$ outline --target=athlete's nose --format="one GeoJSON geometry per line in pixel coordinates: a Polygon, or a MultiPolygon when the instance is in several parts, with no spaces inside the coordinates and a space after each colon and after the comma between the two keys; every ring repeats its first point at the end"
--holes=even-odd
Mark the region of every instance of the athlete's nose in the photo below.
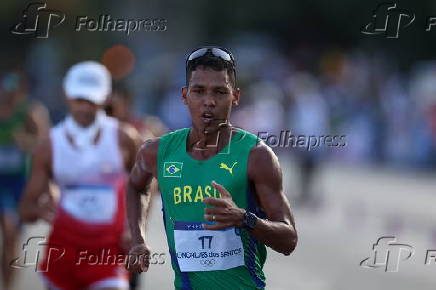
{"type": "Polygon", "coordinates": [[[204,106],[209,107],[215,107],[216,103],[215,99],[212,92],[208,91],[205,93],[204,100],[204,106]]]}

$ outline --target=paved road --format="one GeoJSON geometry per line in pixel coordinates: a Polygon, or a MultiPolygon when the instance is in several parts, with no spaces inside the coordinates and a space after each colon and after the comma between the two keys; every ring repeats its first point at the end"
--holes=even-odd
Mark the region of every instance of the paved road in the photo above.
{"type": "MultiPolygon", "coordinates": [[[[424,265],[426,249],[436,249],[436,212],[434,208],[436,201],[436,175],[414,175],[371,168],[364,169],[348,168],[331,164],[322,168],[317,183],[322,201],[321,208],[293,208],[299,234],[299,243],[295,252],[288,257],[270,251],[265,269],[267,277],[267,289],[338,290],[388,289],[403,290],[417,289],[422,290],[433,289],[436,284],[436,264],[424,265]],[[416,252],[409,260],[401,262],[399,272],[389,274],[381,269],[367,269],[359,266],[360,261],[371,255],[372,244],[380,237],[394,235],[400,243],[412,244],[416,252]]],[[[166,264],[152,266],[148,273],[141,275],[143,289],[172,289],[173,277],[167,254],[166,264]]],[[[160,199],[155,199],[149,227],[148,240],[154,252],[167,253],[160,208],[160,199]]],[[[43,285],[37,275],[31,269],[19,270],[19,278],[14,289],[43,289],[43,285]]],[[[296,171],[290,161],[283,158],[285,180],[290,198],[295,191],[296,171]]],[[[32,235],[41,235],[46,233],[47,227],[42,224],[26,227],[23,239],[32,235]]]]}

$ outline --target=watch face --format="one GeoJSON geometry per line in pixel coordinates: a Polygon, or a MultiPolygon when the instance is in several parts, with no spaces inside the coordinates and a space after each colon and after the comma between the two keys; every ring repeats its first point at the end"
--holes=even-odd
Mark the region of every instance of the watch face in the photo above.
{"type": "Polygon", "coordinates": [[[254,229],[255,226],[257,221],[257,217],[252,213],[248,212],[245,214],[244,223],[244,224],[247,228],[254,229]]]}

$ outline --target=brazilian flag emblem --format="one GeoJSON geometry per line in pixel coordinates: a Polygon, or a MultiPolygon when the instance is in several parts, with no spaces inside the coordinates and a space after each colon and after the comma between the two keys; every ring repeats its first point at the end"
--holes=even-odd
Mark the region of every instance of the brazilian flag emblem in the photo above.
{"type": "Polygon", "coordinates": [[[176,177],[181,178],[183,163],[184,162],[164,162],[164,172],[163,176],[166,177],[176,177]]]}

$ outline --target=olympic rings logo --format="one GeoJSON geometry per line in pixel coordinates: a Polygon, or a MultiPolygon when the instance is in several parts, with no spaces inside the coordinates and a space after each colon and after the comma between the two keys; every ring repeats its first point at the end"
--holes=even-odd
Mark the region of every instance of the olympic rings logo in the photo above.
{"type": "Polygon", "coordinates": [[[215,259],[207,259],[203,260],[200,260],[200,263],[202,266],[209,267],[213,266],[216,262],[215,259]]]}

